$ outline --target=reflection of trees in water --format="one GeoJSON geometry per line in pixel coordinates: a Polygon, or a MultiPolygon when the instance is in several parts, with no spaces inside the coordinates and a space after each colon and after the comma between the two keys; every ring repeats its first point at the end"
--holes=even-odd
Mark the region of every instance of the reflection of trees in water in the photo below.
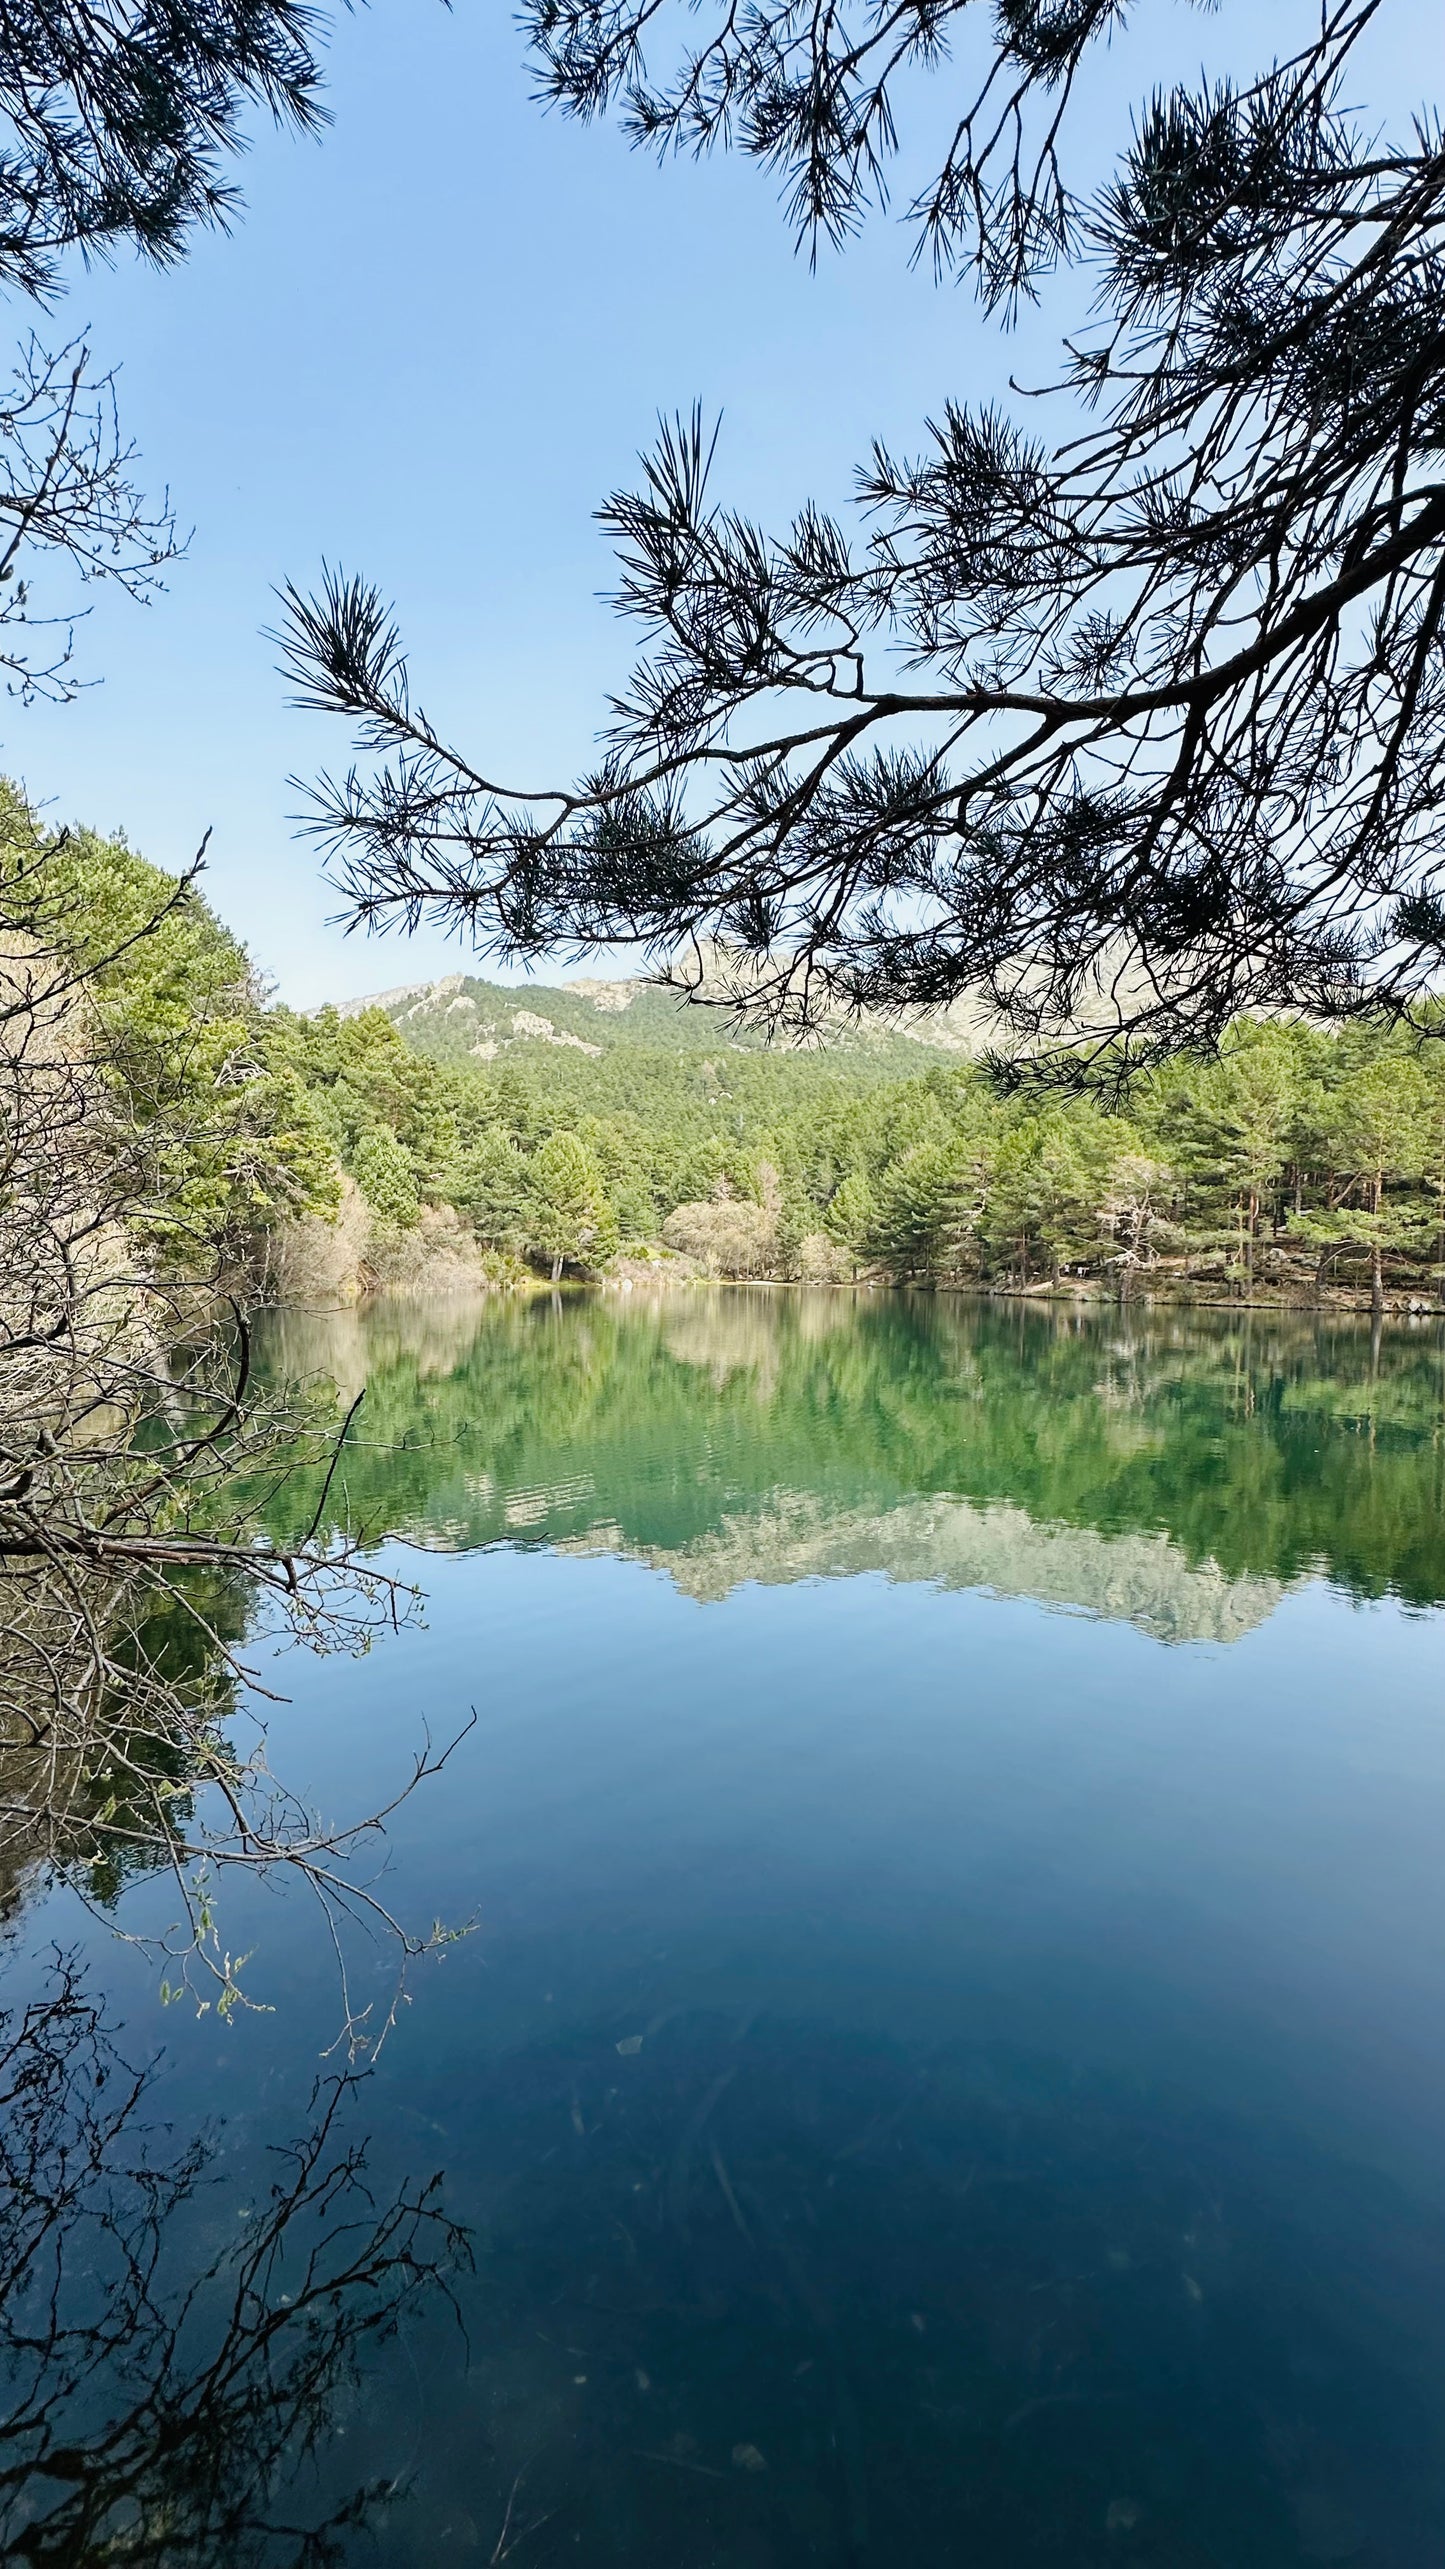
{"type": "Polygon", "coordinates": [[[719,1530],[673,1552],[661,1546],[622,1546],[612,1526],[563,1543],[559,1548],[578,1556],[622,1550],[668,1576],[682,1593],[704,1602],[724,1599],[745,1583],[784,1585],[807,1579],[881,1574],[889,1580],[1012,1596],[1134,1624],[1160,1641],[1230,1643],[1268,1618],[1284,1593],[1276,1581],[1225,1577],[1212,1564],[1190,1565],[1165,1536],[1034,1525],[1025,1514],[1002,1503],[984,1506],[938,1497],[899,1503],[877,1514],[822,1508],[797,1498],[726,1518],[719,1530]]]}
{"type": "Polygon", "coordinates": [[[403,2188],[380,2206],[368,2187],[364,2148],[344,2135],[358,2081],[338,2077],[319,2091],[308,2130],[273,2158],[273,2182],[237,2241],[184,2266],[185,2245],[202,2230],[211,2145],[200,2137],[173,2149],[141,2117],[148,2080],[127,2065],[71,1962],[59,1959],[43,1996],[0,2019],[0,2471],[0,2546],[6,2559],[56,2569],[92,2569],[121,2560],[171,2569],[318,2564],[340,2557],[344,2538],[389,2491],[362,2481],[313,2512],[297,2494],[298,2478],[327,2441],[337,2401],[355,2380],[365,2345],[393,2335],[407,2306],[450,2291],[449,2276],[468,2260],[465,2236],[442,2212],[438,2180],[403,2188]]]}
{"type": "Polygon", "coordinates": [[[272,1359],[283,1370],[369,1378],[364,1428],[346,1471],[347,1523],[372,1522],[452,1545],[580,1538],[612,1524],[624,1546],[670,1554],[735,1536],[741,1519],[798,1499],[854,1523],[930,1497],[1013,1507],[1037,1525],[1170,1540],[1184,1575],[1201,1565],[1234,1580],[1285,1582],[1321,1568],[1357,1594],[1445,1598],[1445,1498],[1439,1478],[1442,1353],[1436,1330],[1371,1331],[1362,1323],[1273,1312],[1214,1315],[973,1303],[954,1296],[869,1296],[720,1288],[651,1299],[598,1296],[550,1306],[473,1306],[446,1313],[407,1308],[283,1323],[272,1359]]]}
{"type": "Polygon", "coordinates": [[[42,1592],[23,1611],[12,1605],[0,1636],[0,1912],[12,1911],[30,1883],[46,1873],[80,1881],[93,1901],[109,1905],[130,1877],[174,1861],[193,1821],[197,1780],[225,1756],[221,1726],[236,1712],[237,1676],[228,1652],[243,1641],[251,1603],[235,1580],[191,1573],[186,1582],[193,1611],[179,1611],[174,1597],[154,1594],[113,1601],[105,1642],[110,1677],[89,1690],[44,1685],[40,1676],[54,1648],[47,1630],[51,1602],[42,1592]]]}
{"type": "Polygon", "coordinates": [[[735,1380],[759,1404],[768,1405],[778,1397],[781,1368],[803,1315],[802,1303],[817,1304],[818,1296],[801,1297],[789,1315],[790,1326],[785,1337],[769,1307],[771,1294],[761,1290],[750,1297],[735,1293],[719,1301],[702,1295],[679,1297],[662,1313],[662,1344],[670,1361],[703,1374],[714,1395],[724,1393],[735,1380]]]}
{"type": "MultiPolygon", "coordinates": [[[[390,1911],[356,1855],[378,1835],[395,1805],[444,1763],[457,1734],[437,1752],[425,1737],[387,1805],[340,1825],[319,1820],[268,1764],[266,1713],[274,1700],[239,1653],[258,1633],[256,1598],[233,1568],[180,1567],[164,1582],[83,1595],[85,1620],[102,1624],[101,1643],[89,1669],[77,1669],[73,1615],[65,1619],[62,1681],[44,1682],[57,1657],[48,1589],[7,1610],[0,1636],[0,1916],[47,1883],[64,1883],[93,1908],[112,1912],[128,1880],[164,1869],[172,1878],[179,1916],[165,1931],[141,1930],[141,1938],[200,2004],[225,2014],[251,2002],[240,1977],[243,1961],[227,1944],[216,1882],[241,1870],[264,1877],[280,1869],[302,1878],[325,1913],[338,1961],[344,2036],[355,2051],[382,2040],[395,2008],[352,2007],[347,1964],[355,1930],[384,1932],[398,1957],[398,1994],[407,1961],[447,1937],[441,1926],[415,1935],[390,1911]]],[[[367,1637],[368,1623],[341,1597],[328,1630],[312,1630],[312,1648],[353,1648],[367,1637]]]]}
{"type": "Polygon", "coordinates": [[[67,832],[48,837],[13,795],[0,796],[0,1905],[46,1866],[104,1897],[126,1870],[170,1862],[182,1915],[172,1949],[222,2008],[239,1998],[230,1958],[213,1931],[213,1878],[225,1866],[299,1874],[333,1911],[351,1896],[340,1878],[348,1852],[377,1814],[325,1830],[236,1741],[235,1700],[261,1693],[235,1655],[247,1622],[317,1649],[361,1648],[406,1602],[332,1523],[320,1538],[303,1508],[284,1548],[267,1541],[255,1504],[305,1462],[324,1491],[340,1462],[335,1401],[276,1400],[257,1393],[245,1310],[219,1289],[244,1256],[252,1224],[302,1200],[320,1177],[285,1137],[234,976],[245,960],[194,905],[194,879],[107,873],[95,919],[67,832]]]}

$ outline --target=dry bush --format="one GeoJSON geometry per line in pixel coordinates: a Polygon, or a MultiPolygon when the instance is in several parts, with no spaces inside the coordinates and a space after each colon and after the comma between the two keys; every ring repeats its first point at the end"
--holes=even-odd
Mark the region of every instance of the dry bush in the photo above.
{"type": "Polygon", "coordinates": [[[813,1232],[803,1237],[798,1246],[796,1261],[797,1278],[801,1283],[822,1284],[844,1283],[853,1279],[856,1262],[841,1245],[822,1232],[813,1232]]]}
{"type": "Polygon", "coordinates": [[[392,1297],[437,1298],[483,1291],[492,1280],[489,1265],[475,1238],[453,1206],[424,1206],[415,1228],[397,1231],[373,1221],[361,1263],[361,1280],[365,1290],[392,1297]]]}
{"type": "Polygon", "coordinates": [[[678,1205],[663,1224],[662,1235],[665,1246],[692,1260],[700,1271],[713,1277],[740,1280],[764,1277],[774,1273],[779,1243],[774,1218],[763,1205],[731,1198],[678,1205]]]}
{"type": "Polygon", "coordinates": [[[338,1207],[334,1218],[311,1212],[277,1223],[267,1236],[253,1262],[258,1281],[268,1300],[295,1308],[333,1309],[355,1302],[363,1292],[363,1271],[372,1229],[371,1210],[352,1179],[343,1176],[338,1207]]]}

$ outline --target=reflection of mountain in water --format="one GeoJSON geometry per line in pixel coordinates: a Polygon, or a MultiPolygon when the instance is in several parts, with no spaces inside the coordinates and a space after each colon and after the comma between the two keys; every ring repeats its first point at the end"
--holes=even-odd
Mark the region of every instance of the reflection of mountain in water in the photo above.
{"type": "Polygon", "coordinates": [[[758,1515],[732,1515],[718,1530],[676,1550],[628,1542],[615,1526],[603,1526],[558,1547],[575,1555],[617,1551],[667,1574],[682,1592],[702,1602],[721,1601],[746,1582],[773,1584],[880,1573],[892,1581],[981,1590],[1132,1623],[1159,1640],[1230,1642],[1268,1619],[1284,1590],[1269,1578],[1228,1578],[1214,1561],[1193,1567],[1165,1534],[1100,1534],[1087,1529],[1035,1525],[1022,1510],[1005,1504],[983,1507],[945,1497],[911,1500],[879,1514],[860,1510],[832,1512],[805,1498],[788,1494],[758,1515]]]}
{"type": "MultiPolygon", "coordinates": [[[[1159,1638],[1228,1640],[1260,1623],[1291,1584],[1321,1574],[1361,1599],[1393,1594],[1422,1607],[1445,1601],[1441,1343],[1434,1329],[1369,1330],[1285,1313],[1200,1314],[977,1304],[963,1298],[725,1290],[381,1309],[323,1320],[278,1316],[269,1357],[275,1372],[327,1374],[349,1394],[365,1382],[366,1403],[326,1502],[334,1521],[456,1551],[500,1543],[617,1554],[653,1565],[701,1601],[744,1584],[863,1573],[1013,1594],[1130,1621],[1159,1638]]],[[[295,1486],[269,1514],[278,1535],[284,1506],[304,1525],[319,1493],[295,1486]]]]}

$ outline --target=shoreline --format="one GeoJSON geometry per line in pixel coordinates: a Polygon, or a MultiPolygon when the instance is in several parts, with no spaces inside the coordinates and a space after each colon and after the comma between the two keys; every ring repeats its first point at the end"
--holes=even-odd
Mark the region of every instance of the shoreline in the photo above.
{"type": "Polygon", "coordinates": [[[1238,1293],[1207,1286],[1139,1289],[1126,1296],[1096,1284],[1044,1282],[1027,1286],[972,1283],[956,1279],[814,1278],[685,1274],[663,1266],[643,1270],[640,1262],[625,1274],[521,1278],[505,1281],[459,1281],[451,1286],[381,1287],[335,1301],[285,1300],[264,1307],[280,1311],[357,1312],[408,1303],[458,1303],[498,1299],[530,1301],[583,1294],[659,1296],[717,1290],[795,1294],[948,1297],[975,1302],[1111,1310],[1119,1313],[1179,1311],[1225,1313],[1286,1312],[1301,1318],[1348,1318],[1397,1324],[1445,1320],[1445,1298],[1389,1296],[1377,1315],[1368,1294],[1337,1293],[1325,1298],[1285,1288],[1238,1293]]]}

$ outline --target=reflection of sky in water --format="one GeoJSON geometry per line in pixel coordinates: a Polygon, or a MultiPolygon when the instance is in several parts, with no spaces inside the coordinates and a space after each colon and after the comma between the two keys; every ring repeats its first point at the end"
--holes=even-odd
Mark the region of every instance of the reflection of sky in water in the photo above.
{"type": "MultiPolygon", "coordinates": [[[[1308,2560],[1433,2569],[1445,2548],[1445,1915],[1441,1618],[1418,1607],[1441,1557],[1437,1350],[1345,1332],[1334,1352],[1297,1324],[1055,1328],[1030,1316],[787,1305],[767,1296],[703,1298],[679,1312],[402,1313],[337,1324],[332,1352],[380,1359],[349,1503],[392,1490],[393,1517],[430,1542],[428,1621],[359,1662],[288,1663],[295,1709],[273,1723],[273,1763],[327,1811],[384,1798],[426,1720],[440,1740],[476,1705],[478,1725],[392,1826],[386,1894],[405,1915],[476,1923],[429,1967],[355,2106],[377,2195],[439,2167],[477,2258],[457,2288],[466,2344],[440,2306],[362,2348],[357,2386],[333,2395],[318,2474],[286,2492],[290,2521],[366,2474],[398,2483],[339,2555],[401,2569],[507,2558],[633,2569],[1117,2569],[1289,2569],[1308,2560]]],[[[244,1885],[227,1893],[226,1924],[273,2016],[160,2019],[144,1965],[87,1928],[84,1947],[142,2049],[167,2042],[156,2102],[182,2132],[212,2118],[216,2185],[170,2235],[182,2266],[267,2198],[270,2144],[298,2127],[337,2009],[330,1960],[302,1901],[244,1885]]],[[[383,1958],[360,1949],[359,1990],[385,1987],[383,1958]]]]}

